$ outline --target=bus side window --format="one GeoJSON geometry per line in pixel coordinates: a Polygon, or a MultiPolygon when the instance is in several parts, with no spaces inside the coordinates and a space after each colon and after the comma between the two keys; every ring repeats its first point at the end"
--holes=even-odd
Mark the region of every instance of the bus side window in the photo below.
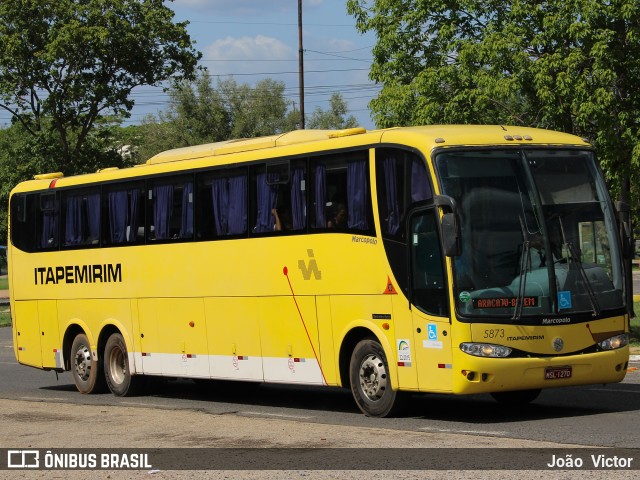
{"type": "Polygon", "coordinates": [[[447,293],[443,264],[443,260],[437,226],[435,211],[431,209],[417,213],[412,217],[410,230],[411,260],[411,301],[418,309],[426,313],[445,317],[448,313],[447,293]]]}
{"type": "MultiPolygon", "coordinates": [[[[252,196],[253,200],[252,205],[252,233],[266,233],[273,232],[275,228],[275,219],[272,211],[276,208],[277,202],[278,184],[271,182],[264,164],[252,168],[252,196]]],[[[272,174],[271,180],[275,179],[272,174]]]]}
{"type": "Polygon", "coordinates": [[[40,245],[36,232],[36,226],[35,219],[41,217],[41,212],[36,213],[36,206],[39,205],[39,194],[15,194],[11,200],[11,228],[10,230],[12,243],[18,248],[24,251],[31,252],[35,251],[40,245]]]}
{"type": "Polygon", "coordinates": [[[291,173],[290,182],[285,190],[283,202],[284,207],[276,206],[282,210],[281,219],[284,228],[293,231],[300,231],[306,229],[307,222],[306,199],[306,187],[307,183],[306,174],[306,167],[305,163],[300,162],[291,165],[291,173]]]}
{"type": "Polygon", "coordinates": [[[274,230],[277,232],[300,232],[306,230],[306,164],[301,160],[300,162],[292,162],[290,166],[290,174],[287,182],[283,184],[277,185],[276,204],[273,214],[275,222],[274,230]]]}
{"type": "Polygon", "coordinates": [[[423,159],[412,153],[398,149],[385,149],[376,150],[376,171],[378,204],[380,221],[383,237],[396,240],[404,240],[406,228],[405,215],[412,205],[432,198],[433,196],[430,179],[423,159]]]}
{"type": "Polygon", "coordinates": [[[197,238],[204,240],[246,234],[247,230],[247,177],[246,168],[220,170],[198,176],[198,200],[196,212],[197,238]]]}
{"type": "Polygon", "coordinates": [[[252,179],[252,205],[253,233],[286,232],[303,232],[306,228],[306,176],[305,160],[269,165],[259,165],[253,168],[252,179]]]}
{"type": "Polygon", "coordinates": [[[144,186],[141,182],[132,184],[121,184],[113,188],[105,189],[103,210],[105,213],[103,221],[103,234],[102,238],[103,244],[108,245],[134,244],[144,241],[144,186]]]}
{"type": "Polygon", "coordinates": [[[371,198],[370,193],[368,159],[368,152],[358,152],[354,154],[346,154],[327,157],[320,157],[314,160],[311,165],[311,174],[313,183],[312,202],[312,219],[311,226],[315,229],[334,229],[362,234],[372,234],[371,198]]]}
{"type": "Polygon", "coordinates": [[[63,247],[95,245],[99,245],[100,233],[100,194],[99,190],[86,191],[72,191],[67,191],[62,194],[62,207],[64,231],[63,232],[63,247]]]}
{"type": "Polygon", "coordinates": [[[149,241],[189,240],[193,238],[194,228],[194,209],[193,180],[191,175],[179,179],[163,180],[152,183],[151,187],[148,191],[148,196],[150,213],[148,218],[150,218],[148,236],[149,241]]]}
{"type": "Polygon", "coordinates": [[[58,198],[56,192],[47,192],[39,195],[39,204],[37,224],[38,249],[43,250],[53,249],[58,247],[59,211],[58,198]]]}

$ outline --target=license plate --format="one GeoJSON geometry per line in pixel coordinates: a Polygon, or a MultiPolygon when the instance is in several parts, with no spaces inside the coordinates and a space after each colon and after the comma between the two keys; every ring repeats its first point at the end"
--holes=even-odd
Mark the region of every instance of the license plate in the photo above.
{"type": "Polygon", "coordinates": [[[558,379],[564,379],[572,377],[572,366],[565,366],[563,367],[549,367],[545,369],[545,379],[549,380],[558,379]]]}

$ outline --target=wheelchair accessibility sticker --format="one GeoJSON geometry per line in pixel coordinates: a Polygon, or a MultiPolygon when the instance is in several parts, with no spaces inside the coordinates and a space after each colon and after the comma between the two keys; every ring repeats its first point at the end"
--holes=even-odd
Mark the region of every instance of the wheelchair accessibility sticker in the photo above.
{"type": "Polygon", "coordinates": [[[572,304],[571,293],[570,291],[559,291],[558,294],[558,303],[559,309],[570,309],[572,308],[572,304]]]}
{"type": "Polygon", "coordinates": [[[442,342],[438,340],[438,329],[437,324],[429,323],[427,326],[427,340],[423,340],[423,348],[440,349],[444,348],[442,342]]]}

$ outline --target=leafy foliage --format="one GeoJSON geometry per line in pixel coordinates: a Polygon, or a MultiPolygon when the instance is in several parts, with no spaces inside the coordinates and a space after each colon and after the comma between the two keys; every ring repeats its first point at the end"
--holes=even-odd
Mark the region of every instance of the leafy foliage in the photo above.
{"type": "Polygon", "coordinates": [[[283,131],[287,124],[287,103],[284,97],[284,83],[268,79],[259,81],[254,88],[244,84],[240,85],[233,79],[219,80],[214,88],[210,76],[204,72],[193,82],[184,81],[169,90],[170,100],[169,109],[159,113],[158,117],[152,115],[145,117],[141,130],[140,153],[142,158],[148,158],[157,153],[168,149],[238,138],[247,138],[275,134],[283,131]]]}
{"type": "MultiPolygon", "coordinates": [[[[300,113],[289,109],[289,103],[284,96],[285,83],[268,79],[261,80],[253,87],[246,84],[239,84],[232,78],[217,81],[215,87],[209,75],[204,71],[194,82],[184,81],[169,90],[170,104],[168,109],[157,116],[146,116],[140,130],[139,153],[141,158],[145,159],[167,149],[240,138],[249,138],[276,134],[296,129],[300,113]]],[[[317,108],[307,123],[309,128],[337,129],[355,126],[357,120],[352,116],[345,118],[347,106],[340,94],[333,94],[331,100],[331,108],[327,111],[317,108]]]]}
{"type": "Polygon", "coordinates": [[[173,23],[173,12],[159,0],[3,0],[0,4],[0,107],[10,112],[35,142],[55,137],[62,160],[62,171],[75,174],[82,169],[82,163],[89,155],[84,149],[90,141],[90,132],[104,115],[127,117],[133,105],[130,95],[133,88],[142,85],[157,85],[169,79],[192,78],[200,55],[193,48],[184,23],[173,23]]]}
{"type": "Polygon", "coordinates": [[[632,0],[514,0],[506,3],[500,0],[347,0],[347,6],[361,32],[374,31],[377,37],[370,77],[383,85],[381,92],[370,104],[379,127],[439,123],[473,123],[524,124],[560,130],[590,138],[597,148],[600,160],[613,190],[627,200],[631,184],[638,184],[640,157],[640,92],[635,84],[640,76],[640,2],[632,0]]]}
{"type": "MultiPolygon", "coordinates": [[[[8,200],[11,189],[20,182],[32,178],[36,174],[60,171],[65,171],[67,166],[54,129],[44,128],[32,134],[28,133],[22,124],[17,123],[8,128],[0,131],[0,202],[0,244],[5,244],[7,233],[8,200]]],[[[74,173],[78,174],[92,172],[104,167],[124,167],[133,165],[136,157],[123,156],[119,150],[124,145],[132,143],[131,132],[127,129],[121,129],[113,124],[101,119],[90,135],[86,139],[78,157],[78,166],[74,173]]],[[[46,118],[43,122],[50,121],[46,118]]]]}
{"type": "Polygon", "coordinates": [[[314,111],[309,119],[306,123],[308,128],[317,129],[342,129],[355,127],[359,124],[353,115],[346,117],[348,110],[347,105],[340,93],[333,93],[330,99],[330,110],[324,111],[318,106],[314,111]]]}

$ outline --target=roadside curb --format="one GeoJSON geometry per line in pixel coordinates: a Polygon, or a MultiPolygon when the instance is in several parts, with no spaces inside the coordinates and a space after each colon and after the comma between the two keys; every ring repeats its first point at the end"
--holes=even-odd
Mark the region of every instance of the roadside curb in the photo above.
{"type": "Polygon", "coordinates": [[[630,355],[629,360],[631,362],[640,362],[640,355],[630,355]]]}

